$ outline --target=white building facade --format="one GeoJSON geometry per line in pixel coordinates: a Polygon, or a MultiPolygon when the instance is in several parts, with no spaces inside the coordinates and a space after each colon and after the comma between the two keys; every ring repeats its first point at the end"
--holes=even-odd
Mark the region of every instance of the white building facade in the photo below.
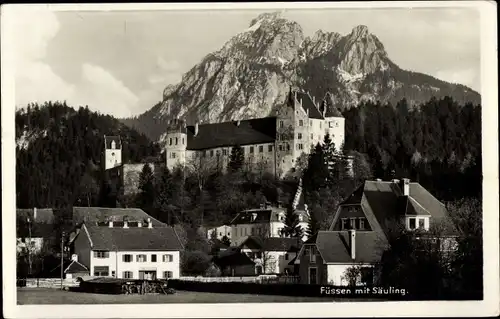
{"type": "Polygon", "coordinates": [[[97,276],[136,279],[159,279],[180,278],[180,251],[182,247],[177,236],[171,227],[158,227],[154,228],[150,225],[135,225],[131,223],[123,225],[114,225],[111,221],[107,225],[89,225],[83,224],[81,230],[74,241],[74,252],[78,257],[78,261],[83,265],[88,268],[91,276],[97,276]]]}

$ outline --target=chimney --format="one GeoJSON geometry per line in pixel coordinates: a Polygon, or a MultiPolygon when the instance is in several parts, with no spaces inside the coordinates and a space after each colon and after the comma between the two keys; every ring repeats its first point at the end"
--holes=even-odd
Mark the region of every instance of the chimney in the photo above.
{"type": "Polygon", "coordinates": [[[128,225],[128,220],[124,220],[124,223],[123,228],[129,228],[128,225]]]}
{"type": "Polygon", "coordinates": [[[196,122],[194,128],[194,136],[197,136],[199,131],[199,124],[200,123],[196,122]]]}
{"type": "Polygon", "coordinates": [[[350,229],[348,232],[349,236],[349,244],[351,259],[353,260],[355,259],[356,245],[356,232],[354,229],[350,229]]]}
{"type": "Polygon", "coordinates": [[[241,121],[239,120],[236,121],[236,126],[238,126],[239,128],[241,121]]]}
{"type": "Polygon", "coordinates": [[[113,220],[109,220],[109,228],[113,228],[113,220]]]}
{"type": "Polygon", "coordinates": [[[404,178],[402,179],[403,183],[403,195],[405,196],[409,196],[410,190],[410,179],[406,178],[404,178]]]}
{"type": "Polygon", "coordinates": [[[36,222],[37,216],[37,209],[38,208],[34,207],[33,220],[35,222],[36,222]]]}
{"type": "Polygon", "coordinates": [[[152,225],[151,218],[148,218],[148,228],[152,228],[152,225]]]}
{"type": "Polygon", "coordinates": [[[72,254],[71,259],[73,261],[79,262],[78,261],[78,255],[76,254],[72,254]]]}
{"type": "Polygon", "coordinates": [[[252,213],[252,221],[255,221],[257,216],[257,213],[252,213]]]}
{"type": "Polygon", "coordinates": [[[306,114],[309,118],[309,109],[306,109],[306,114]]]}
{"type": "Polygon", "coordinates": [[[379,178],[376,179],[377,182],[381,182],[383,180],[379,178]]]}

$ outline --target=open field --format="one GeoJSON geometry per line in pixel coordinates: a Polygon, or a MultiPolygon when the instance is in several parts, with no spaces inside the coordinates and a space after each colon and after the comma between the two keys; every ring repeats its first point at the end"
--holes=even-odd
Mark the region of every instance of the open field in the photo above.
{"type": "MultiPolygon", "coordinates": [[[[173,295],[118,295],[96,294],[78,292],[62,291],[57,289],[45,288],[17,288],[17,303],[21,305],[26,304],[129,304],[146,304],[169,303],[241,303],[264,302],[331,302],[335,299],[326,297],[303,297],[287,296],[265,295],[239,294],[218,293],[183,291],[178,291],[173,295]]],[[[354,301],[343,298],[335,301],[354,301]]],[[[360,301],[359,297],[356,301],[360,301]]]]}

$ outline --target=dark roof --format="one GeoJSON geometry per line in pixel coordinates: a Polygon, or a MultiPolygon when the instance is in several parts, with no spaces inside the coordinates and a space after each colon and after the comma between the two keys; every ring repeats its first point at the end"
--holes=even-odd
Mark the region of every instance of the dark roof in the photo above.
{"type": "MultiPolygon", "coordinates": [[[[283,213],[283,218],[285,218],[286,212],[286,208],[282,207],[268,207],[266,208],[260,208],[245,210],[239,213],[230,223],[231,225],[244,224],[250,224],[267,223],[275,221],[279,221],[278,215],[283,213]],[[253,218],[253,214],[257,214],[254,220],[253,218]]],[[[300,202],[295,212],[303,217],[301,222],[308,222],[308,213],[303,209],[304,204],[301,208],[300,202]]]]}
{"type": "Polygon", "coordinates": [[[219,147],[227,147],[237,145],[244,145],[268,143],[274,143],[276,138],[276,117],[268,117],[264,118],[218,123],[204,124],[198,124],[198,134],[194,137],[195,126],[187,126],[187,150],[201,150],[219,147]]]}
{"type": "Polygon", "coordinates": [[[135,208],[114,208],[92,207],[73,207],[73,223],[76,225],[80,224],[84,222],[90,223],[103,222],[110,220],[117,221],[123,221],[124,216],[130,221],[141,221],[145,222],[150,218],[154,227],[166,226],[167,225],[157,220],[149,215],[141,209],[135,208]]]}
{"type": "Polygon", "coordinates": [[[18,209],[16,210],[17,218],[27,220],[28,216],[31,220],[31,222],[35,222],[48,223],[52,224],[54,221],[54,216],[53,209],[49,208],[36,208],[36,217],[35,214],[35,209],[18,209]]]}
{"type": "Polygon", "coordinates": [[[230,253],[226,254],[214,259],[214,262],[218,265],[223,267],[226,266],[233,266],[250,265],[254,265],[255,263],[245,254],[241,253],[238,251],[231,251],[230,253]]]}
{"type": "Polygon", "coordinates": [[[302,101],[302,106],[304,110],[309,113],[308,114],[309,118],[316,119],[324,119],[324,118],[318,108],[313,102],[309,94],[304,92],[294,92],[298,101],[302,101]]]}
{"type": "Polygon", "coordinates": [[[106,136],[106,135],[104,136],[105,144],[106,149],[111,149],[111,145],[112,141],[115,141],[116,147],[116,149],[120,149],[121,147],[121,140],[119,136],[106,136]]]}
{"type": "Polygon", "coordinates": [[[335,106],[331,97],[329,93],[328,92],[323,101],[320,110],[321,112],[326,106],[325,117],[343,117],[343,116],[336,106],[335,106]]]}
{"type": "Polygon", "coordinates": [[[301,239],[295,238],[269,237],[263,239],[259,237],[255,236],[249,236],[241,245],[240,243],[240,248],[247,247],[251,249],[261,249],[265,251],[278,251],[297,252],[302,243],[301,239]]]}
{"type": "Polygon", "coordinates": [[[77,261],[74,261],[74,259],[64,271],[64,273],[76,273],[89,272],[88,268],[82,264],[77,261]]]}
{"type": "Polygon", "coordinates": [[[356,231],[355,242],[355,260],[351,258],[349,246],[349,235],[347,231],[319,231],[315,239],[315,243],[325,263],[343,263],[360,262],[371,263],[380,261],[381,255],[384,250],[387,246],[387,240],[383,234],[372,231],[356,231]]]}
{"type": "Polygon", "coordinates": [[[209,243],[212,249],[228,249],[229,247],[229,246],[225,244],[220,240],[216,238],[215,239],[211,239],[210,238],[209,243]]]}
{"type": "Polygon", "coordinates": [[[33,238],[47,238],[51,237],[54,233],[54,224],[42,223],[32,223],[31,226],[26,223],[18,225],[16,234],[17,238],[27,238],[31,236],[33,238]]]}
{"type": "Polygon", "coordinates": [[[152,228],[144,227],[132,227],[126,228],[88,225],[84,225],[85,227],[79,232],[79,236],[86,233],[85,228],[88,232],[92,245],[92,250],[109,250],[132,251],[160,250],[161,251],[177,251],[182,250],[182,245],[178,237],[173,228],[168,226],[152,228]]]}
{"type": "MultiPolygon", "coordinates": [[[[444,205],[440,202],[429,192],[418,183],[410,183],[410,190],[408,198],[405,204],[405,198],[402,194],[399,184],[387,181],[365,181],[363,185],[354,192],[342,205],[351,204],[360,204],[372,229],[372,230],[387,233],[390,220],[403,214],[412,215],[431,215],[431,225],[441,224],[442,225],[446,235],[457,235],[457,230],[451,218],[444,205]]],[[[337,215],[330,229],[335,225],[338,216],[337,215]]]]}

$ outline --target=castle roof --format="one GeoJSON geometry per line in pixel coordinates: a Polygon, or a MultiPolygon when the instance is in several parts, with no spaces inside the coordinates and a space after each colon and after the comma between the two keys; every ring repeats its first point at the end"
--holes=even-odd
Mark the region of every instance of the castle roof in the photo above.
{"type": "Polygon", "coordinates": [[[276,136],[276,117],[261,118],[246,120],[206,124],[198,124],[198,131],[195,137],[195,126],[187,126],[187,150],[201,150],[219,147],[228,147],[236,145],[246,145],[270,143],[274,143],[276,136]]]}
{"type": "Polygon", "coordinates": [[[302,92],[295,92],[297,100],[302,102],[302,108],[309,114],[309,118],[314,119],[324,119],[320,111],[313,101],[312,101],[311,97],[308,93],[302,92]]]}

